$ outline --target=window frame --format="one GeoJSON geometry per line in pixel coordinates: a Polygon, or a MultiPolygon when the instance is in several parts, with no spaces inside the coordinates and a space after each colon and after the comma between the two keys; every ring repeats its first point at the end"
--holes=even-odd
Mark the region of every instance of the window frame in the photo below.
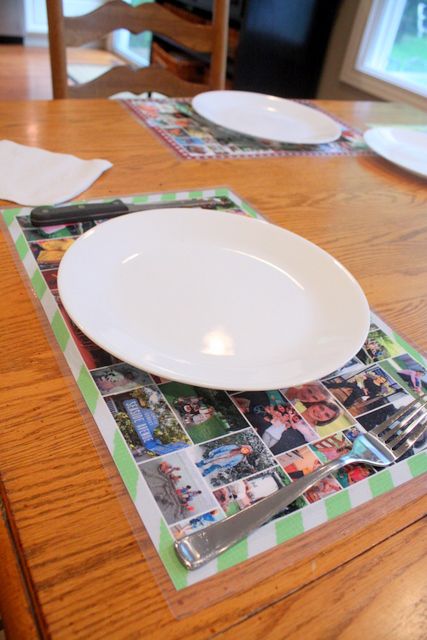
{"type": "Polygon", "coordinates": [[[393,21],[392,10],[396,8],[403,9],[407,0],[360,0],[340,74],[340,80],[359,89],[385,100],[405,102],[426,111],[427,88],[425,93],[419,93],[411,83],[402,81],[399,85],[391,82],[387,73],[357,68],[363,59],[378,60],[384,55],[384,48],[372,44],[372,38],[382,30],[388,29],[387,39],[392,47],[398,25],[396,20],[393,21]]]}

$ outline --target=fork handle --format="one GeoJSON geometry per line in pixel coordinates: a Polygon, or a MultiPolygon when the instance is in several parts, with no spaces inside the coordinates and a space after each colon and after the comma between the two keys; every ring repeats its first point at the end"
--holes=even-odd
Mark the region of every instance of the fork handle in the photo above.
{"type": "Polygon", "coordinates": [[[215,523],[201,530],[185,536],[174,543],[175,550],[180,560],[186,568],[192,570],[200,567],[210,561],[268,521],[311,487],[330,474],[348,464],[359,461],[349,452],[329,462],[313,472],[280,489],[276,492],[251,506],[225,519],[215,523]]]}

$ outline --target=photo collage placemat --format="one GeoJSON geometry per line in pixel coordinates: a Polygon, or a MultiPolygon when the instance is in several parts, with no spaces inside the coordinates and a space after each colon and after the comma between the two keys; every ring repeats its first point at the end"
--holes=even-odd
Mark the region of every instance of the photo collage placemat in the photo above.
{"type": "MultiPolygon", "coordinates": [[[[186,159],[214,159],[264,157],[354,155],[372,155],[373,153],[364,142],[362,133],[328,113],[327,114],[342,125],[342,136],[336,141],[324,144],[290,144],[258,139],[240,134],[216,125],[204,119],[193,110],[189,99],[121,99],[122,104],[132,112],[138,120],[143,122],[182,157],[186,159]]],[[[309,102],[304,102],[313,108],[320,109],[309,102]]]]}
{"type": "MultiPolygon", "coordinates": [[[[183,589],[301,534],[362,504],[427,471],[427,438],[420,442],[400,461],[383,470],[360,464],[345,467],[313,487],[275,518],[228,551],[198,570],[189,572],[178,561],[173,548],[174,540],[242,510],[347,451],[358,434],[373,427],[427,389],[427,360],[373,313],[369,334],[361,350],[352,360],[322,379],[295,387],[251,392],[201,388],[160,378],[118,360],[91,342],[71,321],[64,310],[57,289],[57,271],[63,253],[85,231],[96,223],[68,224],[42,228],[32,228],[28,208],[14,208],[1,212],[17,253],[62,352],[140,516],[176,590],[183,589]]],[[[147,206],[162,202],[175,206],[199,206],[259,217],[257,213],[226,187],[201,191],[144,195],[122,198],[125,202],[147,206]]]]}

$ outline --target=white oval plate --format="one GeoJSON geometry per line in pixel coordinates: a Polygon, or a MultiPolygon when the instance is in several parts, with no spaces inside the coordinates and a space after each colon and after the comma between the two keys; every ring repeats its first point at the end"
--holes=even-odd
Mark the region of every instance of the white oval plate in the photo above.
{"type": "Polygon", "coordinates": [[[341,366],[355,354],[364,342],[369,326],[368,304],[360,286],[344,267],[322,249],[299,236],[264,221],[225,212],[179,208],[132,213],[103,223],[81,236],[64,255],[59,268],[58,285],[62,301],[71,318],[86,335],[111,354],[137,367],[166,378],[212,388],[260,390],[299,384],[324,376],[341,366]]]}
{"type": "Polygon", "coordinates": [[[192,106],[196,112],[211,122],[242,134],[274,141],[297,144],[317,144],[331,142],[339,138],[341,134],[341,126],[327,115],[317,110],[294,101],[278,97],[250,92],[225,90],[223,91],[210,91],[199,94],[192,99],[192,106]]]}
{"type": "Polygon", "coordinates": [[[365,141],[371,149],[389,161],[417,175],[427,177],[427,133],[408,128],[398,127],[375,127],[364,132],[365,141]]]}

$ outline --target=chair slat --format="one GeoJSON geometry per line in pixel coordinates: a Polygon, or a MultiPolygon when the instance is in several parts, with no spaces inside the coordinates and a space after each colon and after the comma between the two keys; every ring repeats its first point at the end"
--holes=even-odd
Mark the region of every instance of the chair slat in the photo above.
{"type": "Polygon", "coordinates": [[[177,97],[188,97],[196,95],[201,91],[208,90],[210,86],[187,82],[177,78],[171,71],[159,66],[152,65],[145,68],[135,69],[125,66],[118,66],[111,69],[97,78],[89,82],[68,87],[68,98],[105,98],[123,91],[125,85],[126,90],[136,94],[152,91],[177,97]]]}
{"type": "Polygon", "coordinates": [[[49,29],[49,39],[53,92],[55,99],[71,97],[107,97],[123,91],[138,93],[153,91],[176,97],[193,96],[202,91],[225,88],[228,40],[229,0],[213,0],[213,17],[211,23],[201,24],[188,20],[163,6],[154,3],[144,4],[134,7],[120,0],[111,0],[90,13],[75,17],[64,17],[63,12],[62,0],[46,0],[49,29]],[[136,71],[123,65],[113,68],[95,80],[79,85],[69,86],[67,76],[66,47],[78,47],[98,40],[121,27],[135,34],[150,31],[167,38],[186,50],[210,55],[208,59],[209,65],[208,83],[193,83],[180,78],[171,71],[155,65],[136,71]]]}
{"type": "Polygon", "coordinates": [[[139,5],[134,7],[119,0],[113,0],[82,16],[63,18],[66,30],[65,45],[77,47],[86,43],[98,40],[117,29],[126,29],[135,35],[148,30],[178,42],[187,48],[206,53],[212,51],[212,42],[213,30],[212,25],[194,24],[170,12],[161,5],[153,3],[139,5]]]}

